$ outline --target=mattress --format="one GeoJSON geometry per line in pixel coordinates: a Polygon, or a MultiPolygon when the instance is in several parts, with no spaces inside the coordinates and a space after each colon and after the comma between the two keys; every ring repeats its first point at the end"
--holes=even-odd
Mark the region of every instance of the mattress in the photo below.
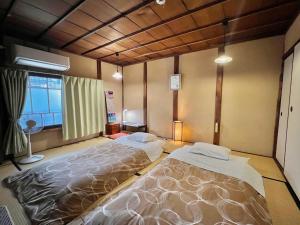
{"type": "MultiPolygon", "coordinates": [[[[246,172],[242,174],[233,172],[233,176],[226,175],[230,169],[226,168],[224,162],[215,161],[215,168],[212,167],[211,160],[206,166],[206,170],[204,161],[191,160],[188,151],[181,149],[173,153],[159,164],[151,171],[141,177],[134,183],[100,204],[95,203],[94,206],[72,221],[69,225],[94,225],[98,224],[105,225],[145,224],[175,224],[201,224],[205,225],[212,224],[216,225],[239,224],[251,224],[268,225],[272,224],[271,218],[267,208],[266,201],[262,194],[259,186],[255,187],[254,183],[259,181],[258,177],[253,184],[252,182],[253,178],[246,178],[252,172],[246,172]],[[224,167],[224,175],[222,171],[216,172],[212,170],[218,170],[224,167]],[[240,175],[242,179],[235,177],[240,175]]],[[[240,167],[240,170],[245,171],[249,165],[244,161],[237,158],[231,158],[232,163],[240,167]]],[[[197,154],[193,156],[197,159],[197,154]]]]}
{"type": "Polygon", "coordinates": [[[152,162],[153,162],[158,159],[163,151],[163,149],[165,145],[166,144],[164,140],[160,139],[150,142],[137,142],[129,139],[128,136],[124,136],[115,140],[115,142],[133,147],[137,149],[142,149],[147,155],[152,162]]]}
{"type": "Polygon", "coordinates": [[[98,145],[48,161],[40,165],[4,179],[4,184],[13,191],[33,224],[66,224],[86,210],[93,203],[139,171],[143,169],[152,162],[145,151],[131,146],[112,141],[107,143],[98,145]]]}

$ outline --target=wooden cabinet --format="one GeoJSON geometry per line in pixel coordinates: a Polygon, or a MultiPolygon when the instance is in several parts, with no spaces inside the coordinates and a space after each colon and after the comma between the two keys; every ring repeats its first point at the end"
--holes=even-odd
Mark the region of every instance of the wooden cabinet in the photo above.
{"type": "Polygon", "coordinates": [[[120,124],[118,123],[109,123],[107,124],[106,125],[106,134],[108,135],[117,134],[115,133],[120,133],[120,124]]]}

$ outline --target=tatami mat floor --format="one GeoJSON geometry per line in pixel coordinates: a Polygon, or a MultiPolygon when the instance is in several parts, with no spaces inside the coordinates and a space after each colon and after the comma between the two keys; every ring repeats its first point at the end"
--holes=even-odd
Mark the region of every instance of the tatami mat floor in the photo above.
{"type": "MultiPolygon", "coordinates": [[[[268,206],[274,225],[300,225],[300,212],[285,183],[284,177],[275,162],[272,158],[254,155],[238,152],[233,152],[233,154],[250,158],[249,162],[257,171],[261,173],[264,178],[264,183],[266,194],[266,198],[268,206]]],[[[12,194],[7,188],[3,187],[1,182],[0,191],[0,205],[6,205],[10,212],[16,225],[23,225],[30,224],[22,208],[12,194]]],[[[100,143],[108,142],[108,139],[100,137],[70,145],[59,147],[41,152],[45,155],[46,160],[69,153],[100,143]]],[[[163,159],[173,150],[181,146],[172,144],[174,143],[168,143],[166,153],[163,154],[160,159],[155,162],[148,167],[138,173],[138,175],[143,175],[149,171],[163,159]]],[[[0,166],[0,180],[2,181],[4,178],[17,172],[16,168],[10,164],[0,166]]],[[[118,191],[123,187],[128,185],[139,177],[135,176],[124,183],[125,184],[119,186],[114,192],[118,191]]],[[[31,165],[22,166],[22,169],[26,169],[44,162],[42,161],[31,165]]]]}
{"type": "Polygon", "coordinates": [[[233,154],[239,156],[251,158],[249,160],[249,164],[252,166],[264,177],[270,178],[281,181],[286,181],[281,171],[277,165],[273,158],[269,157],[260,156],[251,154],[243,153],[235,151],[232,151],[233,154]]]}

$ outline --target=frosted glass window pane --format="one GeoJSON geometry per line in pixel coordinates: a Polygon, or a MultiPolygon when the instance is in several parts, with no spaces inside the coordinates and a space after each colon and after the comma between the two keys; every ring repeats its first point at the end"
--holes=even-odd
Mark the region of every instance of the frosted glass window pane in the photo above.
{"type": "MultiPolygon", "coordinates": [[[[37,122],[37,126],[46,126],[57,125],[62,124],[62,80],[59,78],[48,77],[41,74],[41,76],[34,76],[29,73],[28,82],[28,87],[26,95],[25,103],[23,111],[19,123],[22,128],[26,128],[26,121],[30,120],[34,120],[37,122]]],[[[38,75],[38,73],[34,73],[32,74],[38,75]]]]}
{"type": "Polygon", "coordinates": [[[53,114],[51,113],[47,114],[42,114],[43,122],[44,126],[49,126],[54,124],[54,121],[53,114]]]}
{"type": "Polygon", "coordinates": [[[47,113],[49,112],[48,99],[48,93],[47,89],[35,88],[31,88],[32,104],[32,109],[33,113],[47,113]]]}
{"type": "Polygon", "coordinates": [[[29,88],[27,88],[26,93],[25,106],[24,104],[23,113],[26,114],[31,113],[31,98],[29,88]]]}
{"type": "Polygon", "coordinates": [[[50,112],[61,112],[61,90],[57,90],[49,89],[49,98],[50,108],[50,112]]]}
{"type": "Polygon", "coordinates": [[[54,124],[62,124],[62,113],[54,113],[54,124]]]}
{"type": "Polygon", "coordinates": [[[30,80],[30,86],[32,87],[36,87],[47,88],[47,78],[43,77],[33,76],[29,76],[30,80]]]}
{"type": "Polygon", "coordinates": [[[48,88],[59,89],[61,89],[61,79],[53,78],[48,78],[48,88]]]}

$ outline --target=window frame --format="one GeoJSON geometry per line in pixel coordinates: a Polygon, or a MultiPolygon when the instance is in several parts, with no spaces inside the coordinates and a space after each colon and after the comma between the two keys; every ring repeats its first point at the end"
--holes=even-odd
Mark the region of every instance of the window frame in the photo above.
{"type": "MultiPolygon", "coordinates": [[[[47,78],[53,78],[62,80],[62,76],[60,75],[53,74],[40,72],[30,71],[28,71],[28,79],[30,79],[30,76],[42,77],[47,78]]],[[[49,130],[58,128],[62,128],[62,124],[57,124],[53,125],[50,125],[44,126],[42,130],[49,130]]],[[[49,100],[48,103],[49,105],[49,100]]],[[[62,91],[62,88],[61,89],[62,91]]]]}

